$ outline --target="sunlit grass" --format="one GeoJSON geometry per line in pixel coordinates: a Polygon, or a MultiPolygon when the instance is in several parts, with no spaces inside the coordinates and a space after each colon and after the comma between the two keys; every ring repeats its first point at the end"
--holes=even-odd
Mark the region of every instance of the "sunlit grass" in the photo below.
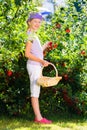
{"type": "Polygon", "coordinates": [[[5,116],[1,117],[0,118],[0,130],[87,130],[87,120],[85,119],[81,119],[80,117],[80,119],[76,117],[77,118],[68,117],[70,118],[66,117],[68,118],[63,117],[65,118],[61,117],[63,118],[60,117],[60,118],[54,115],[54,116],[51,117],[51,118],[53,121],[53,123],[49,125],[43,125],[34,123],[31,119],[23,118],[15,118],[3,117],[5,116]]]}

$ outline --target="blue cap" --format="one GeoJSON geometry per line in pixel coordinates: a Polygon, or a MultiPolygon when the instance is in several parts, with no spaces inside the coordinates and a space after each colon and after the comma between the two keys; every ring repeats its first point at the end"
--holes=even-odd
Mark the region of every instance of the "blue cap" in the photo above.
{"type": "Polygon", "coordinates": [[[29,17],[27,21],[27,22],[33,19],[38,19],[43,20],[43,18],[41,14],[39,13],[30,13],[29,17]]]}

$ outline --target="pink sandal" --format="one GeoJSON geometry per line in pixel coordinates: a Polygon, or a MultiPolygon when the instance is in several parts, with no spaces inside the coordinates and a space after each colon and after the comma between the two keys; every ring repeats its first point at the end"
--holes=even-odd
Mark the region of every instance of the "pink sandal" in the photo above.
{"type": "Polygon", "coordinates": [[[51,124],[52,122],[52,121],[45,118],[43,118],[40,120],[35,119],[34,122],[42,124],[51,124]]]}

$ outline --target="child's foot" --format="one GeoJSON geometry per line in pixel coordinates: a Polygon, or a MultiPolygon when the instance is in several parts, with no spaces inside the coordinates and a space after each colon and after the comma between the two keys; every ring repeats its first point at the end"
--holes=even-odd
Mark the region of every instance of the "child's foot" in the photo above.
{"type": "Polygon", "coordinates": [[[40,120],[35,119],[34,122],[42,124],[51,124],[52,122],[52,121],[45,118],[43,118],[40,120]]]}

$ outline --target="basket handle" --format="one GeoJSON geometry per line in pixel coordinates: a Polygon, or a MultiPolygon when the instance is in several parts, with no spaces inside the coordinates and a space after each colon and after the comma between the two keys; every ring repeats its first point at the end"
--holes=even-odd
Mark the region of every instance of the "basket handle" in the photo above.
{"type": "MultiPolygon", "coordinates": [[[[56,72],[56,77],[58,77],[58,72],[54,64],[52,63],[48,64],[51,65],[52,65],[56,72]]],[[[42,72],[43,70],[44,66],[43,68],[42,66],[42,72]]]]}

